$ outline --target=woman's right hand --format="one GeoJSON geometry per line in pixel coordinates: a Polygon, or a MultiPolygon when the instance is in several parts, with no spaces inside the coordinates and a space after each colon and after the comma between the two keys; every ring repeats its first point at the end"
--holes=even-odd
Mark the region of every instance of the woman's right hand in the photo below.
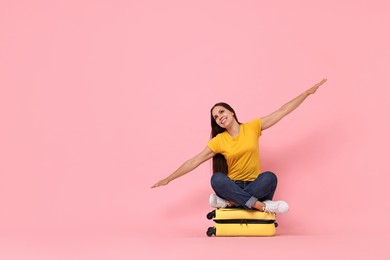
{"type": "Polygon", "coordinates": [[[180,166],[177,170],[167,177],[161,180],[152,186],[151,187],[151,188],[155,188],[160,186],[164,186],[168,184],[171,181],[186,174],[194,169],[202,163],[211,158],[215,155],[213,151],[208,147],[206,145],[206,148],[201,152],[197,155],[191,159],[188,160],[180,166]]]}
{"type": "Polygon", "coordinates": [[[164,186],[168,184],[170,182],[166,179],[162,179],[164,180],[161,180],[152,186],[151,187],[151,188],[155,188],[160,186],[164,186]]]}

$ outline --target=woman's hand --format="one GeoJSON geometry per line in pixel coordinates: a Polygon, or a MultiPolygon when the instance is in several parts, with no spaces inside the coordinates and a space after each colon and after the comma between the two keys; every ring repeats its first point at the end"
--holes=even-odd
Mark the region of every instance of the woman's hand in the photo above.
{"type": "Polygon", "coordinates": [[[326,82],[328,80],[324,79],[318,83],[313,86],[295,98],[285,104],[277,110],[272,113],[269,115],[261,118],[262,124],[261,126],[263,130],[267,129],[275,124],[288,114],[297,108],[310,94],[314,94],[320,86],[326,82]]]}
{"type": "Polygon", "coordinates": [[[164,186],[168,184],[170,182],[166,179],[162,179],[164,180],[161,180],[152,186],[151,187],[151,188],[155,188],[160,186],[164,186]]]}
{"type": "Polygon", "coordinates": [[[202,163],[209,159],[211,159],[215,154],[207,145],[204,150],[194,157],[188,160],[180,166],[177,170],[167,177],[161,180],[152,186],[151,187],[151,188],[155,188],[160,186],[164,186],[168,184],[169,182],[174,180],[184,175],[193,170],[202,163]]]}
{"type": "Polygon", "coordinates": [[[320,82],[316,84],[305,92],[308,94],[314,94],[320,86],[326,82],[327,80],[328,79],[324,79],[320,81],[320,82]]]}

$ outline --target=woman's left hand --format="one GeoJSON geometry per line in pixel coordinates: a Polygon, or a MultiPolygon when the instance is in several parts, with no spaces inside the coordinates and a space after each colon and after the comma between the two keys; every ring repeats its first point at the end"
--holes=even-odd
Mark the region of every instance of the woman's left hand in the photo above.
{"type": "Polygon", "coordinates": [[[328,79],[324,79],[322,80],[318,83],[316,84],[305,92],[309,93],[307,94],[314,94],[320,86],[326,82],[327,80],[328,79]]]}

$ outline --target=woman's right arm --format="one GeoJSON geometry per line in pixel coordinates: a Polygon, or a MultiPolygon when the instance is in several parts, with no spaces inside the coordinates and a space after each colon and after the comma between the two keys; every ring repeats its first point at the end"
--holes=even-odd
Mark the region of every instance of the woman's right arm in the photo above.
{"type": "Polygon", "coordinates": [[[209,147],[206,147],[205,149],[194,157],[188,160],[181,165],[177,170],[167,177],[159,181],[150,188],[155,188],[161,186],[166,185],[171,181],[184,175],[198,167],[199,165],[208,160],[212,158],[215,154],[209,147]]]}

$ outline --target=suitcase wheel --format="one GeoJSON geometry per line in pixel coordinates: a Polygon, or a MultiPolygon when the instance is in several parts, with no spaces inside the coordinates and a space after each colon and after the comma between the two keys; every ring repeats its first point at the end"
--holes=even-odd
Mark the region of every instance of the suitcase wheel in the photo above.
{"type": "Polygon", "coordinates": [[[215,210],[212,211],[207,214],[207,219],[211,220],[212,219],[214,218],[216,213],[215,214],[215,210]]]}
{"type": "Polygon", "coordinates": [[[214,235],[216,235],[216,231],[215,227],[209,227],[207,231],[207,236],[210,237],[214,235]]]}

